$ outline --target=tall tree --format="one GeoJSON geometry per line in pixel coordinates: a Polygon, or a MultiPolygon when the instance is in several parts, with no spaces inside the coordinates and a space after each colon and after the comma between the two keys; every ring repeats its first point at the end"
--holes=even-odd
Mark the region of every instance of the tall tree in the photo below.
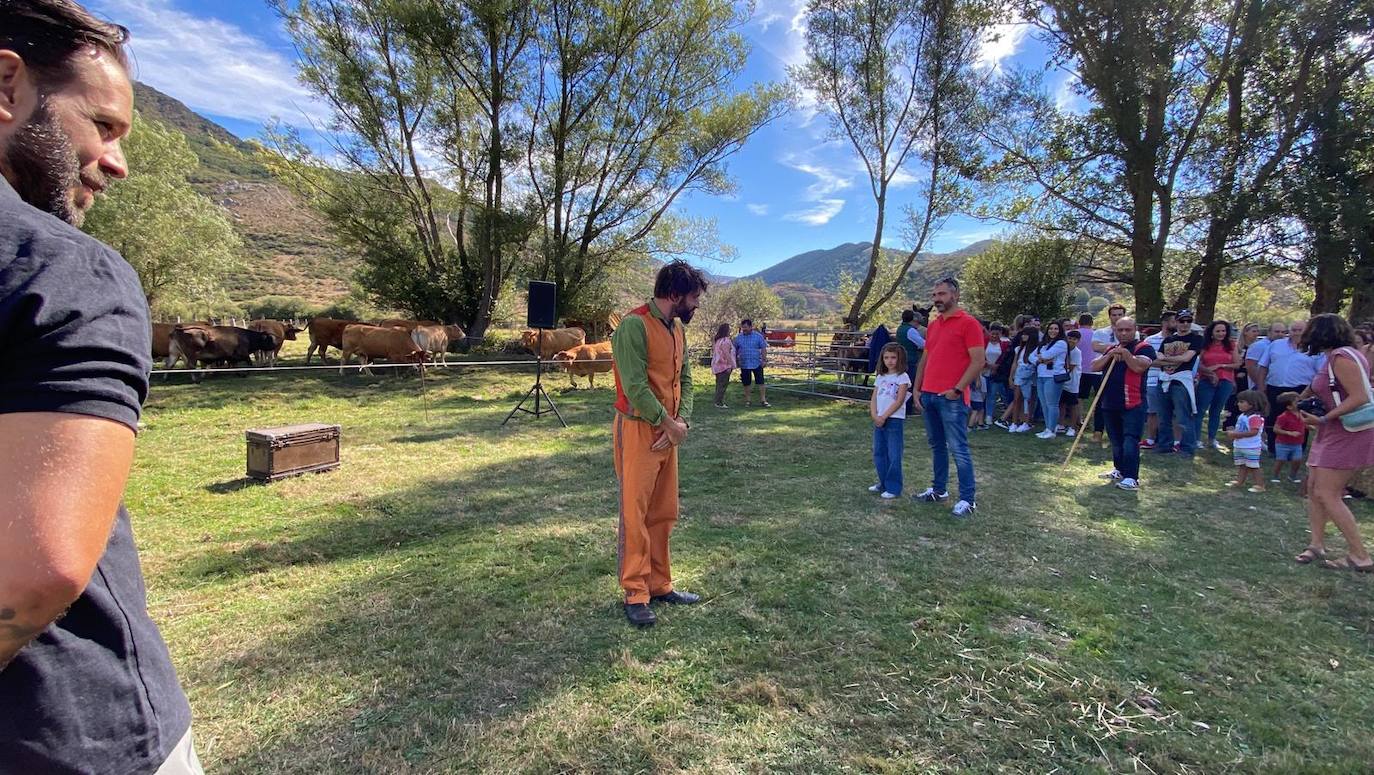
{"type": "Polygon", "coordinates": [[[465,296],[478,300],[470,329],[481,334],[490,322],[501,288],[507,283],[531,228],[528,215],[508,206],[506,191],[509,167],[516,165],[525,143],[516,118],[530,72],[527,54],[535,33],[535,21],[542,5],[524,0],[404,0],[398,12],[408,33],[416,40],[419,53],[438,67],[444,109],[438,111],[435,135],[466,191],[467,181],[480,180],[482,199],[471,215],[476,225],[476,261],[471,260],[460,231],[469,219],[466,208],[454,222],[465,296]]]}
{"type": "Polygon", "coordinates": [[[975,130],[975,68],[982,34],[992,17],[990,7],[975,0],[811,0],[807,7],[806,62],[793,75],[804,86],[814,91],[827,111],[834,134],[848,141],[867,171],[877,212],[869,264],[843,319],[849,327],[860,328],[894,296],[915,259],[947,217],[962,204],[965,191],[957,177],[975,130]],[[920,204],[905,213],[911,247],[892,280],[878,283],[889,191],[896,177],[918,162],[923,166],[920,204]]]}
{"type": "Polygon", "coordinates": [[[1326,106],[1338,101],[1348,79],[1363,71],[1374,56],[1374,39],[1364,34],[1374,26],[1374,4],[1367,0],[1234,0],[1241,19],[1234,54],[1210,57],[1207,62],[1224,86],[1217,115],[1204,124],[1196,160],[1190,164],[1190,185],[1197,193],[1196,205],[1203,211],[1200,261],[1193,269],[1174,307],[1181,308],[1196,294],[1195,310],[1200,320],[1212,319],[1224,269],[1251,257],[1253,250],[1235,249],[1266,188],[1273,184],[1284,162],[1302,153],[1301,145],[1318,140],[1311,130],[1326,106]]]}
{"type": "Polygon", "coordinates": [[[199,165],[183,134],[135,113],[133,127],[122,146],[130,172],[128,178],[119,182],[89,210],[82,229],[115,248],[137,270],[149,305],[155,315],[171,307],[198,309],[220,296],[222,279],[237,265],[241,242],[224,211],[212,201],[197,193],[187,180],[199,165]]]}
{"type": "Polygon", "coordinates": [[[1047,0],[1024,3],[1023,13],[1037,25],[1043,38],[1052,46],[1054,63],[1074,69],[1077,93],[1090,97],[1093,107],[1081,115],[1059,107],[1041,88],[1041,79],[1021,73],[1007,79],[998,113],[1004,119],[992,124],[987,138],[1001,157],[986,169],[987,178],[1000,186],[1018,182],[1022,188],[999,202],[998,212],[1009,220],[1027,222],[1127,250],[1131,258],[1128,272],[1105,278],[1133,285],[1138,319],[1156,320],[1165,303],[1162,279],[1166,248],[1175,234],[1181,173],[1197,146],[1200,131],[1215,107],[1227,67],[1211,66],[1211,58],[1233,59],[1242,19],[1237,6],[1227,6],[1220,0],[1047,0]]]}
{"type": "Polygon", "coordinates": [[[1314,281],[1313,313],[1337,312],[1349,301],[1351,320],[1358,321],[1374,318],[1374,79],[1363,71],[1350,79],[1341,92],[1313,102],[1307,110],[1311,115],[1311,140],[1302,153],[1284,172],[1274,217],[1295,216],[1301,225],[1299,269],[1314,281]]]}
{"type": "Polygon", "coordinates": [[[742,93],[733,87],[745,64],[747,45],[737,29],[744,19],[730,0],[548,0],[537,20],[535,79],[526,102],[530,131],[526,158],[530,187],[543,221],[532,276],[560,284],[560,312],[584,306],[584,289],[593,288],[617,263],[632,260],[677,198],[686,191],[723,193],[731,189],[724,162],[755,132],[782,113],[789,95],[782,85],[761,85],[742,93]]]}
{"type": "Polygon", "coordinates": [[[330,174],[289,136],[282,145],[285,161],[278,163],[336,226],[343,241],[360,252],[365,265],[360,278],[374,301],[419,315],[462,322],[474,337],[484,333],[523,236],[519,216],[508,211],[504,194],[506,160],[524,143],[507,140],[519,79],[514,75],[529,37],[530,5],[512,0],[455,3],[441,0],[273,0],[300,52],[300,79],[332,107],[333,163],[343,174],[330,174]]]}

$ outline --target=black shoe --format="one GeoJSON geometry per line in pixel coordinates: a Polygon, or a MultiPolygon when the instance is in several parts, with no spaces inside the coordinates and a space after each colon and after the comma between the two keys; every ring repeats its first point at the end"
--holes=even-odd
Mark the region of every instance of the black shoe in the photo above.
{"type": "Polygon", "coordinates": [[[702,598],[698,595],[693,593],[674,590],[664,594],[651,597],[651,602],[656,603],[660,603],[688,605],[699,603],[702,598]]]}
{"type": "Polygon", "coordinates": [[[645,603],[633,604],[624,604],[624,613],[629,623],[638,628],[645,628],[653,626],[656,622],[656,616],[650,609],[649,605],[645,603]]]}

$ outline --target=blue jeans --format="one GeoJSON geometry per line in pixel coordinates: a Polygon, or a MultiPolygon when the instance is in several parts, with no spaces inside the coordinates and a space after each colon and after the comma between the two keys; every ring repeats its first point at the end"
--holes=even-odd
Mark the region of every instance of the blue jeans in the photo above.
{"type": "Polygon", "coordinates": [[[967,439],[967,422],[970,410],[961,398],[952,400],[946,399],[938,394],[922,392],[920,400],[923,408],[923,416],[929,445],[932,452],[933,476],[932,487],[938,493],[947,492],[949,473],[948,455],[953,454],[959,482],[959,498],[970,503],[975,503],[976,485],[972,458],[967,439]]]}
{"type": "Polygon", "coordinates": [[[904,447],[904,418],[887,418],[882,427],[873,427],[873,458],[878,480],[884,491],[899,496],[903,488],[902,460],[904,447]]]}
{"type": "Polygon", "coordinates": [[[1064,385],[1056,382],[1052,377],[1039,377],[1038,381],[1037,392],[1042,412],[1044,416],[1046,429],[1052,431],[1057,427],[1059,416],[1059,404],[1064,385]]]}
{"type": "Polygon", "coordinates": [[[1197,414],[1195,421],[1195,436],[1206,441],[1214,441],[1221,424],[1221,413],[1226,407],[1228,401],[1235,389],[1235,384],[1227,380],[1219,380],[1215,386],[1204,378],[1196,384],[1197,414]],[[1209,412],[1207,436],[1202,435],[1202,417],[1205,412],[1209,412]]]}
{"type": "Polygon", "coordinates": [[[1196,420],[1187,390],[1183,385],[1171,382],[1167,384],[1168,390],[1163,396],[1163,400],[1160,407],[1157,452],[1165,454],[1173,451],[1173,425],[1176,420],[1181,427],[1180,454],[1191,458],[1196,450],[1196,420]]]}
{"type": "Polygon", "coordinates": [[[996,410],[998,405],[999,396],[1004,407],[1009,407],[1012,402],[1012,395],[1010,387],[1007,383],[989,380],[986,398],[986,407],[987,417],[991,419],[997,416],[996,410]]]}
{"type": "Polygon", "coordinates": [[[1140,455],[1139,444],[1146,417],[1146,408],[1143,404],[1131,410],[1102,410],[1101,414],[1111,445],[1113,463],[1124,479],[1139,479],[1140,455]]]}

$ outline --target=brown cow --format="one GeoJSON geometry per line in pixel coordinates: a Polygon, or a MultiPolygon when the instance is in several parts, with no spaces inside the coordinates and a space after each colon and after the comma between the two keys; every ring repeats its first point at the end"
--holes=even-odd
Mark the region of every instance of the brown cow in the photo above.
{"type": "Polygon", "coordinates": [[[868,348],[865,335],[861,332],[839,331],[834,334],[825,357],[817,360],[818,365],[825,369],[833,369],[837,374],[837,379],[841,384],[868,385],[869,378],[868,367],[868,348]]]}
{"type": "Polygon", "coordinates": [[[259,331],[273,335],[277,342],[277,346],[275,350],[257,352],[253,355],[260,365],[265,362],[270,366],[275,366],[281,348],[286,340],[296,340],[296,335],[305,329],[296,328],[293,324],[284,324],[275,320],[259,319],[250,322],[247,326],[249,330],[259,331]]]}
{"type": "Polygon", "coordinates": [[[579,375],[588,377],[590,388],[594,388],[594,374],[611,372],[614,365],[612,358],[612,347],[610,341],[591,344],[584,344],[555,354],[552,360],[563,362],[569,374],[570,384],[576,388],[575,376],[579,375]]]}
{"type": "Polygon", "coordinates": [[[152,339],[151,354],[155,359],[167,358],[170,354],[171,334],[176,325],[171,323],[161,323],[153,322],[151,326],[151,335],[152,339]]]}
{"type": "Polygon", "coordinates": [[[454,348],[458,347],[466,338],[466,333],[459,325],[446,325],[444,328],[449,341],[450,352],[454,351],[454,348]]]}
{"type": "Polygon", "coordinates": [[[307,351],[306,364],[308,365],[314,352],[318,351],[323,363],[327,364],[327,348],[332,347],[342,350],[343,345],[342,338],[345,327],[352,325],[358,325],[358,321],[343,320],[320,317],[310,320],[307,326],[310,339],[310,345],[307,351]]]}
{"type": "Polygon", "coordinates": [[[411,338],[411,332],[398,328],[380,327],[354,323],[344,329],[342,339],[342,359],[340,369],[341,376],[354,353],[358,355],[363,366],[361,372],[372,375],[368,367],[374,359],[383,358],[392,363],[410,362],[422,364],[424,360],[424,352],[411,338]]]}
{"type": "Polygon", "coordinates": [[[540,331],[527,329],[522,332],[521,339],[523,345],[529,352],[538,354],[546,359],[551,358],[558,353],[585,344],[585,331],[580,328],[543,329],[542,344],[542,353],[537,351],[541,349],[540,331]]]}

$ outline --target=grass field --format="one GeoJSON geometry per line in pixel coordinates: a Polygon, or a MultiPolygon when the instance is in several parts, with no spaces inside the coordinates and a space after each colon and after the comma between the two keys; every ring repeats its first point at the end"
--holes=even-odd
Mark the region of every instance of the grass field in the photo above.
{"type": "MultiPolygon", "coordinates": [[[[869,424],[861,406],[773,394],[774,408],[715,410],[703,393],[682,459],[683,516],[674,537],[677,584],[705,596],[703,605],[662,611],[654,629],[634,632],[622,620],[615,574],[615,487],[609,453],[610,390],[564,392],[566,377],[550,381],[570,429],[547,417],[500,421],[528,385],[528,376],[467,370],[435,376],[422,403],[415,378],[280,374],[153,386],[128,497],[150,587],[150,599],[191,699],[201,757],[213,773],[570,772],[1369,772],[1374,755],[1373,580],[1290,563],[1306,541],[1302,502],[1289,490],[1256,495],[1224,491],[1230,458],[1209,454],[1197,463],[1147,460],[1144,489],[1135,496],[1098,485],[1104,451],[1089,448],[1065,471],[1058,466],[1068,444],[1000,433],[974,434],[981,507],[973,520],[956,523],[944,507],[880,503],[870,492],[869,424]],[[310,421],[343,425],[343,469],[260,487],[243,481],[243,429],[310,421]]],[[[907,431],[908,492],[928,484],[929,455],[918,420],[907,431]]]]}

